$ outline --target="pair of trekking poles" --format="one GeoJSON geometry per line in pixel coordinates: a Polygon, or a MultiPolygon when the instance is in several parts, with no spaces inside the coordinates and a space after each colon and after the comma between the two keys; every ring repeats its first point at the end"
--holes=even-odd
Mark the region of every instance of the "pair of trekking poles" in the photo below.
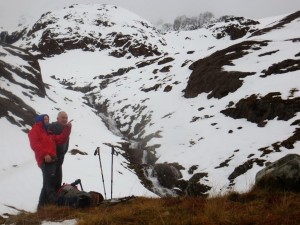
{"type": "MultiPolygon", "coordinates": [[[[100,169],[102,178],[103,186],[104,191],[105,199],[107,199],[105,186],[105,182],[104,179],[102,166],[100,154],[100,147],[97,147],[94,153],[95,157],[97,154],[99,158],[100,169]]],[[[113,157],[115,153],[115,150],[113,146],[112,145],[111,158],[111,198],[112,200],[113,190],[113,157]]]]}

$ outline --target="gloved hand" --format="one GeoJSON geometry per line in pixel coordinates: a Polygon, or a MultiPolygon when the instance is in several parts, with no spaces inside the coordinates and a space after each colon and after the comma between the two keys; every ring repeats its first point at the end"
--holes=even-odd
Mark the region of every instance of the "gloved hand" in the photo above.
{"type": "Polygon", "coordinates": [[[54,162],[56,158],[52,156],[48,155],[47,154],[44,158],[44,159],[46,163],[50,163],[54,162]]]}

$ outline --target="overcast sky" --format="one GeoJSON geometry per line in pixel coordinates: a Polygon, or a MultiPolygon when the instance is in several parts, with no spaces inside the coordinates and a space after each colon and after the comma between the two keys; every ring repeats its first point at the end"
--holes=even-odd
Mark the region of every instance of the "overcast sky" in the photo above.
{"type": "Polygon", "coordinates": [[[19,18],[23,15],[26,17],[30,16],[35,19],[39,19],[41,15],[45,12],[71,5],[74,3],[103,3],[115,5],[125,8],[141,16],[154,24],[159,20],[162,19],[166,22],[172,22],[178,16],[184,15],[189,16],[195,16],[202,12],[210,11],[217,17],[224,15],[231,15],[242,16],[255,19],[262,18],[290,13],[300,10],[300,0],[0,0],[0,27],[16,26],[20,20],[19,18]]]}

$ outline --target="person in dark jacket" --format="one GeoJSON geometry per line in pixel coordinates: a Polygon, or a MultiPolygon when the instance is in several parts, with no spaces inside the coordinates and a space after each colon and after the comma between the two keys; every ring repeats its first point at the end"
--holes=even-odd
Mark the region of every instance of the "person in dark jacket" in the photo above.
{"type": "Polygon", "coordinates": [[[72,125],[70,121],[65,125],[63,130],[60,135],[50,134],[48,131],[49,121],[49,117],[47,114],[43,114],[36,117],[36,122],[28,134],[30,145],[35,154],[35,156],[38,166],[41,168],[43,177],[43,184],[41,192],[39,199],[38,208],[48,203],[52,204],[56,204],[58,199],[56,193],[55,175],[57,155],[56,152],[56,145],[65,143],[68,140],[71,130],[72,125]]]}
{"type": "MultiPolygon", "coordinates": [[[[62,178],[63,174],[62,171],[62,167],[64,160],[65,154],[67,153],[69,145],[69,138],[67,141],[61,144],[57,144],[56,147],[56,153],[57,159],[55,163],[56,163],[56,172],[55,176],[56,182],[55,180],[56,186],[55,184],[56,189],[59,189],[62,185],[62,178]]],[[[62,111],[60,111],[57,116],[57,121],[55,122],[50,123],[48,129],[49,133],[51,133],[57,135],[61,134],[64,128],[68,122],[68,116],[66,112],[62,111]]]]}

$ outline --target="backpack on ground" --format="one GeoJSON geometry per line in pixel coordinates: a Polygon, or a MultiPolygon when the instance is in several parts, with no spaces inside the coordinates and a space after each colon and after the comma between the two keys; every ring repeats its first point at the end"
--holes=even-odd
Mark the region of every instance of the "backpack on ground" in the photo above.
{"type": "Polygon", "coordinates": [[[91,198],[90,194],[84,191],[82,191],[78,190],[76,186],[75,187],[69,184],[64,184],[58,191],[58,205],[63,206],[68,206],[78,208],[82,208],[87,207],[91,205],[91,198]]]}
{"type": "Polygon", "coordinates": [[[80,183],[81,189],[82,189],[81,180],[77,180],[71,184],[63,184],[57,193],[58,197],[58,205],[63,206],[68,206],[78,208],[82,208],[92,206],[96,206],[105,199],[103,197],[100,193],[93,191],[87,192],[78,189],[76,185],[80,183]]]}

